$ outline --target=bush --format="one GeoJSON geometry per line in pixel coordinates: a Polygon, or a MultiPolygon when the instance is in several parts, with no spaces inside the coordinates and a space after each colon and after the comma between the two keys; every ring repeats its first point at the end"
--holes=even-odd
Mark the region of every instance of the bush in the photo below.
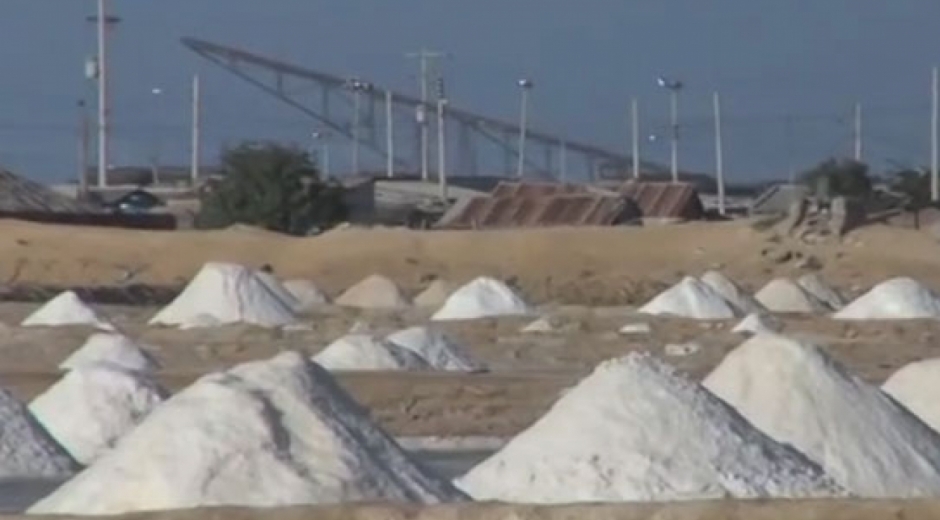
{"type": "Polygon", "coordinates": [[[866,164],[852,160],[844,160],[830,159],[805,172],[800,176],[801,182],[809,187],[819,196],[823,198],[842,196],[866,198],[872,193],[873,183],[866,164]]]}

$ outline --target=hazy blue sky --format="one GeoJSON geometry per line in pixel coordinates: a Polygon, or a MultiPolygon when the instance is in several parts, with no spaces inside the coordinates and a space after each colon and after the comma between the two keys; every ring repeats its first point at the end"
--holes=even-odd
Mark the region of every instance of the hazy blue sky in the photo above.
{"type": "MultiPolygon", "coordinates": [[[[851,108],[857,100],[865,105],[866,155],[879,170],[890,160],[915,164],[927,162],[930,66],[940,61],[940,35],[934,26],[940,18],[940,3],[935,0],[300,0],[111,0],[112,10],[124,19],[112,41],[116,163],[145,163],[158,149],[162,162],[183,162],[187,156],[188,77],[198,70],[205,77],[207,154],[214,154],[220,143],[249,137],[305,141],[313,123],[185,50],[178,38],[192,36],[236,46],[344,75],[357,74],[402,90],[415,89],[414,66],[402,54],[425,45],[454,53],[446,71],[453,103],[496,116],[516,118],[518,99],[514,81],[523,74],[537,81],[532,100],[532,126],[623,149],[628,141],[627,99],[634,94],[640,98],[645,133],[662,132],[667,118],[667,99],[654,83],[661,72],[682,78],[689,85],[681,100],[684,125],[683,167],[711,170],[710,94],[720,89],[726,106],[728,175],[738,179],[785,175],[791,164],[799,169],[827,155],[851,153],[851,108]],[[159,99],[150,94],[153,86],[166,91],[159,99]],[[785,118],[793,117],[789,140],[785,118]]],[[[0,4],[0,64],[0,162],[39,179],[66,179],[75,172],[77,100],[94,92],[83,76],[83,59],[94,51],[94,31],[83,19],[95,10],[93,0],[3,0],[0,4]]],[[[669,157],[665,142],[643,143],[646,158],[664,161],[669,157]]]]}

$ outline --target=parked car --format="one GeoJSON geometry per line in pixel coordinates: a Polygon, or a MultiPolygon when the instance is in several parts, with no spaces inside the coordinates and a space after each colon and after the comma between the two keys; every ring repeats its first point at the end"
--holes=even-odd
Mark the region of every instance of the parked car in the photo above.
{"type": "Polygon", "coordinates": [[[105,204],[104,207],[113,212],[129,214],[138,214],[151,212],[156,208],[166,206],[165,202],[151,193],[141,189],[137,189],[126,194],[111,202],[105,204]]]}

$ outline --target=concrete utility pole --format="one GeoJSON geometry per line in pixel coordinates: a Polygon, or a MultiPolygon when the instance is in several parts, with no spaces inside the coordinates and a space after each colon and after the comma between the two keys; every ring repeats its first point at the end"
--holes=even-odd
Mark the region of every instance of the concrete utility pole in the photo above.
{"type": "Polygon", "coordinates": [[[419,60],[420,72],[419,80],[420,96],[422,104],[416,115],[417,121],[420,127],[421,133],[420,139],[421,143],[421,170],[422,180],[427,181],[429,176],[429,140],[427,118],[427,109],[429,97],[429,87],[433,71],[433,61],[445,57],[450,56],[446,53],[422,49],[416,52],[407,53],[406,57],[419,60]]]}
{"type": "Polygon", "coordinates": [[[680,132],[678,114],[679,94],[684,85],[681,81],[667,79],[661,76],[658,80],[658,85],[670,92],[670,113],[672,134],[671,145],[671,164],[672,182],[676,183],[679,179],[678,170],[678,154],[679,132],[680,132]]]}
{"type": "Polygon", "coordinates": [[[97,24],[97,56],[95,62],[94,75],[98,85],[98,177],[97,181],[98,187],[107,187],[107,174],[110,157],[109,143],[110,129],[109,120],[110,116],[108,74],[108,48],[107,35],[109,26],[116,24],[121,20],[117,17],[107,15],[106,0],[98,0],[97,9],[97,15],[88,17],[87,20],[97,24]]]}
{"type": "Polygon", "coordinates": [[[351,90],[353,94],[353,108],[354,112],[352,126],[352,174],[357,176],[360,172],[360,138],[361,116],[361,97],[364,92],[370,92],[373,88],[372,84],[354,79],[347,84],[347,88],[351,90]]]}
{"type": "Polygon", "coordinates": [[[79,115],[79,138],[78,161],[78,194],[79,198],[83,198],[87,193],[88,189],[87,176],[89,168],[90,123],[88,115],[87,105],[84,99],[78,101],[79,115]]]}
{"type": "Polygon", "coordinates": [[[639,143],[640,139],[639,134],[639,114],[638,101],[636,98],[632,98],[631,103],[631,129],[632,151],[632,172],[633,178],[638,180],[640,176],[640,152],[639,143]]]}
{"type": "Polygon", "coordinates": [[[192,80],[192,111],[191,134],[191,169],[190,174],[193,187],[197,186],[198,181],[200,174],[201,150],[201,93],[200,78],[197,73],[192,80]]]}
{"type": "Polygon", "coordinates": [[[325,131],[314,131],[312,134],[312,138],[315,144],[320,145],[318,156],[321,177],[327,180],[330,176],[330,149],[329,140],[330,134],[325,131]]]}
{"type": "Polygon", "coordinates": [[[529,91],[534,87],[534,83],[528,79],[521,79],[517,82],[521,92],[520,107],[520,126],[518,150],[518,159],[516,175],[518,179],[523,179],[526,156],[527,124],[528,126],[528,101],[529,91]]]}
{"type": "Polygon", "coordinates": [[[862,132],[862,106],[860,103],[856,103],[854,113],[854,160],[857,162],[862,162],[863,143],[862,132]]]}
{"type": "Polygon", "coordinates": [[[565,141],[561,141],[560,146],[560,155],[559,159],[560,175],[560,181],[565,182],[567,178],[567,144],[565,141]]]}
{"type": "Polygon", "coordinates": [[[386,176],[390,178],[394,177],[394,131],[393,108],[393,93],[388,89],[385,94],[386,114],[386,176]]]}
{"type": "Polygon", "coordinates": [[[721,106],[719,92],[714,92],[713,97],[714,121],[715,143],[716,177],[718,193],[718,207],[720,215],[725,215],[726,211],[725,200],[724,168],[721,115],[721,106]]]}
{"type": "Polygon", "coordinates": [[[445,124],[445,107],[447,103],[446,99],[442,97],[437,102],[437,133],[438,149],[438,171],[440,191],[440,196],[443,202],[448,201],[448,191],[446,165],[446,147],[445,124]]]}
{"type": "Polygon", "coordinates": [[[940,201],[940,141],[940,103],[940,73],[935,66],[932,71],[932,98],[931,121],[931,198],[932,202],[936,202],[940,201]]]}

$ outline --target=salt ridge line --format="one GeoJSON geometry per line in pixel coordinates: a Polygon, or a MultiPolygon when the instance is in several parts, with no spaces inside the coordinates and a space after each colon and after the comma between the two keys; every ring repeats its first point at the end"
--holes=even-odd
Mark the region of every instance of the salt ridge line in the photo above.
{"type": "Polygon", "coordinates": [[[755,426],[780,442],[789,444],[820,464],[826,472],[849,492],[865,498],[890,498],[935,496],[940,494],[940,436],[907,410],[877,388],[865,382],[828,357],[819,347],[776,335],[757,335],[731,352],[704,381],[704,386],[736,409],[755,426]]]}
{"type": "Polygon", "coordinates": [[[95,333],[88,338],[83,345],[75,351],[59,365],[59,369],[68,370],[101,363],[105,363],[140,372],[150,372],[160,369],[160,364],[138,344],[124,335],[115,333],[95,333]]]}
{"type": "Polygon", "coordinates": [[[478,500],[542,503],[687,500],[698,499],[831,496],[843,493],[816,464],[789,447],[777,443],[754,428],[726,404],[667,365],[645,355],[633,354],[600,364],[592,374],[564,394],[541,419],[508,442],[505,447],[455,481],[457,485],[478,500]]]}
{"type": "Polygon", "coordinates": [[[117,514],[127,512],[229,505],[259,507],[389,501],[424,504],[463,500],[467,497],[447,482],[424,472],[386,433],[369,420],[367,413],[348,396],[325,370],[292,351],[268,360],[243,364],[226,372],[205,376],[158,407],[145,421],[119,441],[116,447],[80,474],[29,509],[30,514],[117,514]]]}
{"type": "Polygon", "coordinates": [[[757,313],[766,313],[767,309],[762,305],[751,295],[746,292],[731,279],[720,272],[711,270],[701,276],[701,281],[713,289],[730,303],[736,307],[740,314],[757,313]]]}
{"type": "Polygon", "coordinates": [[[471,372],[485,370],[485,365],[475,360],[466,347],[456,341],[440,330],[434,327],[412,327],[392,333],[385,338],[393,344],[406,349],[425,360],[433,369],[450,371],[471,372]]]}
{"type": "Polygon", "coordinates": [[[336,340],[321,351],[312,358],[314,362],[330,371],[388,371],[411,370],[427,370],[431,368],[429,362],[415,352],[384,339],[367,334],[349,334],[336,340]]]}

